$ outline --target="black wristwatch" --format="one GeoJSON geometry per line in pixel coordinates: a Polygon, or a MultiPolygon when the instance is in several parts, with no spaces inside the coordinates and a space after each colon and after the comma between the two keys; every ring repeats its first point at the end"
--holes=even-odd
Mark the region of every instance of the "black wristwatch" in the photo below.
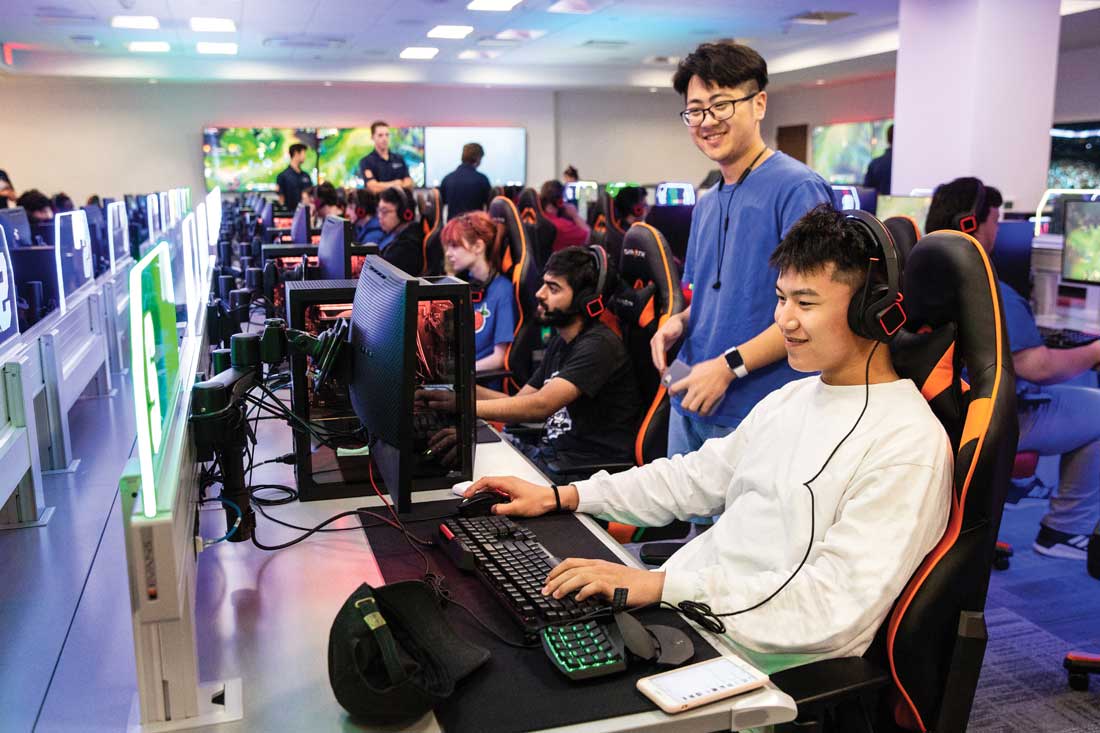
{"type": "Polygon", "coordinates": [[[744,361],[736,347],[732,347],[724,353],[724,357],[729,368],[737,378],[744,378],[749,373],[745,366],[744,361]]]}

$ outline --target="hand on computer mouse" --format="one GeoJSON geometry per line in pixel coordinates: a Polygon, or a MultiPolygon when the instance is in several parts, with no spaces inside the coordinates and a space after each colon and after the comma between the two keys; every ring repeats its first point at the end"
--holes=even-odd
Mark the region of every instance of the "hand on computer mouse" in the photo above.
{"type": "MultiPolygon", "coordinates": [[[[467,489],[464,496],[469,497],[484,491],[495,491],[507,495],[511,500],[507,503],[499,504],[493,507],[493,514],[509,516],[532,517],[541,515],[555,510],[556,506],[553,490],[548,486],[535,484],[518,478],[510,477],[485,477],[477,481],[467,489]]],[[[559,489],[563,510],[574,510],[577,505],[575,487],[562,485],[559,489]]]]}

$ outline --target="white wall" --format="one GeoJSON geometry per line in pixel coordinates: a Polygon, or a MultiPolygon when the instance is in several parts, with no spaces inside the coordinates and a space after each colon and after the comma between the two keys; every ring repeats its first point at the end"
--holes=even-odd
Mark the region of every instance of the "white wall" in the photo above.
{"type": "Polygon", "coordinates": [[[570,164],[576,166],[583,179],[602,181],[626,180],[647,184],[671,180],[690,182],[697,185],[714,165],[698,151],[677,114],[683,109],[682,98],[669,90],[660,92],[576,91],[557,93],[558,172],[570,164]]]}
{"type": "Polygon", "coordinates": [[[178,185],[190,185],[196,194],[205,191],[202,169],[202,129],[207,126],[366,126],[379,117],[393,125],[432,124],[519,126],[528,129],[527,179],[539,182],[555,174],[553,92],[543,91],[367,85],[276,84],[223,82],[206,84],[184,83],[151,84],[117,81],[0,77],[0,135],[5,143],[0,151],[0,168],[9,172],[18,192],[34,186],[49,194],[64,190],[80,203],[93,192],[108,195],[156,190],[178,185]]]}

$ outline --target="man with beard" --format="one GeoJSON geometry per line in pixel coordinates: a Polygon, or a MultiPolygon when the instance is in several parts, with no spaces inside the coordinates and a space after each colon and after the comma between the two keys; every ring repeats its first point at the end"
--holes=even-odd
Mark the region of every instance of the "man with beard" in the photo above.
{"type": "MultiPolygon", "coordinates": [[[[634,373],[622,340],[600,320],[600,263],[607,259],[600,247],[570,247],[554,253],[547,262],[537,297],[539,322],[553,327],[554,333],[545,350],[544,359],[524,387],[513,397],[478,386],[476,408],[479,418],[507,423],[545,422],[545,432],[536,443],[518,443],[518,447],[553,481],[572,466],[613,461],[630,461],[640,410],[640,399],[634,373]]],[[[615,278],[609,265],[605,265],[604,292],[610,291],[615,278]]]]}

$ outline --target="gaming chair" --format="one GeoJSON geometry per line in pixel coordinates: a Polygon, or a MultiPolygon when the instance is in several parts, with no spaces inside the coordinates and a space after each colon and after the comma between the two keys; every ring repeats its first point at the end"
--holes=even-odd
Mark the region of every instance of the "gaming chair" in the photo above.
{"type": "Polygon", "coordinates": [[[530,245],[532,230],[523,223],[516,205],[506,196],[498,196],[490,202],[489,213],[494,220],[503,224],[505,228],[502,245],[504,249],[501,271],[511,282],[516,304],[517,319],[512,342],[505,353],[504,372],[504,391],[514,395],[527,381],[533,372],[534,351],[539,347],[541,329],[536,319],[537,304],[535,300],[535,294],[539,287],[541,274],[535,265],[530,245]]]}
{"type": "Polygon", "coordinates": [[[519,197],[518,208],[522,221],[534,230],[534,250],[536,266],[539,271],[543,268],[552,253],[557,230],[547,217],[543,209],[538,192],[532,188],[524,188],[519,197]]]}
{"type": "Polygon", "coordinates": [[[423,231],[423,260],[425,264],[425,274],[429,276],[435,276],[444,274],[444,257],[441,239],[442,225],[442,210],[440,193],[438,188],[433,188],[423,192],[418,192],[416,197],[421,215],[421,224],[423,231]]]}
{"type": "Polygon", "coordinates": [[[966,729],[987,640],[984,612],[995,543],[1017,443],[1015,381],[996,274],[982,246],[967,234],[943,230],[923,237],[909,255],[904,271],[906,323],[890,346],[898,375],[914,380],[947,431],[955,456],[952,506],[945,534],[908,583],[865,657],[826,660],[772,674],[772,681],[796,700],[800,718],[779,731],[850,730],[850,724],[836,722],[842,709],[863,708],[868,698],[878,696],[880,714],[892,718],[878,729],[898,726],[906,730],[952,732],[966,729]],[[959,376],[965,366],[970,382],[967,386],[959,376]]]}

